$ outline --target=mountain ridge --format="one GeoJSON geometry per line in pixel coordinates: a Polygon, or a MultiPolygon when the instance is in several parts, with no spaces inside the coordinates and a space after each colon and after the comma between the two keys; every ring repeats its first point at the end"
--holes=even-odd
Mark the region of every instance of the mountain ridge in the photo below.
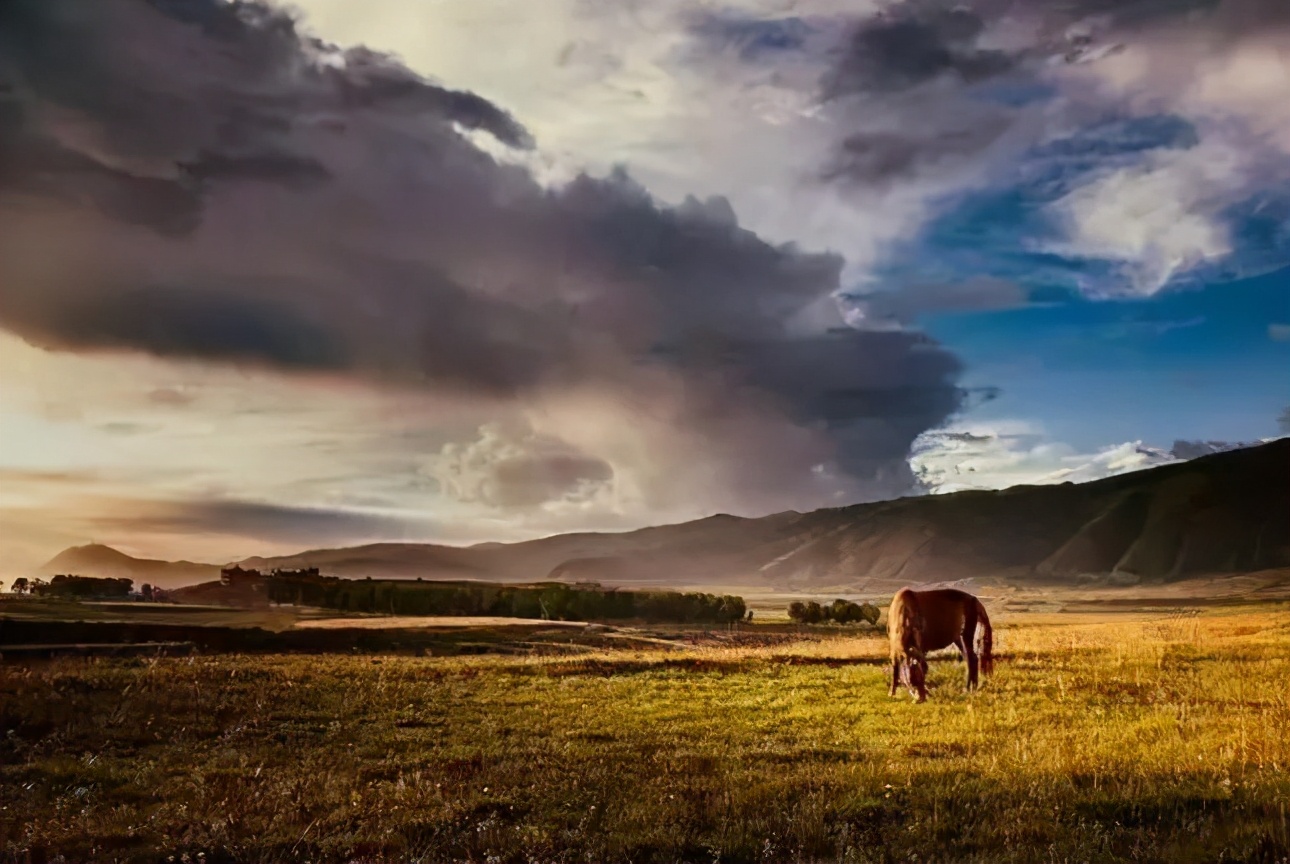
{"type": "Polygon", "coordinates": [[[134,579],[136,589],[146,582],[165,589],[219,578],[220,565],[186,561],[167,561],[159,559],[136,558],[104,544],[91,543],[85,545],[69,547],[56,555],[39,568],[40,575],[46,577],[62,574],[134,579]]]}
{"type": "MultiPolygon", "coordinates": [[[[1290,438],[1251,447],[1224,451],[1089,482],[1015,486],[1002,490],[971,490],[759,517],[718,514],[697,520],[618,533],[576,532],[514,543],[482,543],[471,546],[386,543],[304,551],[293,555],[245,558],[238,564],[256,569],[318,567],[325,573],[347,577],[458,579],[527,582],[546,579],[679,587],[733,585],[800,590],[973,579],[1018,583],[1069,582],[1107,577],[1126,583],[1290,567],[1290,438]]],[[[175,567],[219,568],[177,561],[175,567]]]]}

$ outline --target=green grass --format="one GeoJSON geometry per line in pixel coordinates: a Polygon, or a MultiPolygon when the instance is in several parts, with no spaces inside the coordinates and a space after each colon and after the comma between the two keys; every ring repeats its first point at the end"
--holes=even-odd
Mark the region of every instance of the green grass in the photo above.
{"type": "Polygon", "coordinates": [[[1290,612],[1270,608],[1174,616],[1051,616],[1001,628],[996,645],[1006,655],[982,691],[965,695],[960,662],[933,662],[929,703],[887,697],[880,639],[855,637],[777,646],[606,652],[577,657],[463,658],[240,656],[0,665],[0,857],[77,861],[293,861],[688,861],[1273,862],[1290,855],[1290,612]]]}

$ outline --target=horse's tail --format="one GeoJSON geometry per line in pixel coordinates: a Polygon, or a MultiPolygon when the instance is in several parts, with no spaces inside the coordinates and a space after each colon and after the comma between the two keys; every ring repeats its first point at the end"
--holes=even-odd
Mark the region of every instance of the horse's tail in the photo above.
{"type": "Polygon", "coordinates": [[[976,610],[980,635],[979,668],[982,674],[989,675],[993,672],[993,650],[992,627],[986,609],[980,600],[976,599],[976,610]]]}

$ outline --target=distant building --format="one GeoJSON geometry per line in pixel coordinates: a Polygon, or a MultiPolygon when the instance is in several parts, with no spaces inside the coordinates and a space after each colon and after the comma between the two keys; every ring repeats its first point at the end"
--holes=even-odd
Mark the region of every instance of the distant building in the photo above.
{"type": "Polygon", "coordinates": [[[282,569],[274,569],[270,575],[275,577],[302,578],[320,578],[320,573],[319,568],[316,567],[312,568],[292,570],[282,569]]]}
{"type": "Polygon", "coordinates": [[[255,569],[243,569],[239,565],[221,569],[221,583],[226,586],[237,586],[261,581],[264,575],[255,569]]]}

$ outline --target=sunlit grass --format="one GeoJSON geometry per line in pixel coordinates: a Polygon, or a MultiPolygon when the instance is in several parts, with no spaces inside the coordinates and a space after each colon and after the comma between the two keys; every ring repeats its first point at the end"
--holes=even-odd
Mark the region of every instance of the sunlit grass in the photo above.
{"type": "Polygon", "coordinates": [[[206,861],[360,860],[479,861],[1275,861],[1287,854],[1290,795],[1290,612],[1248,609],[1196,617],[1148,615],[1018,617],[1001,628],[995,646],[1004,657],[982,691],[965,695],[958,661],[933,662],[929,703],[886,696],[885,643],[872,636],[766,647],[600,652],[569,658],[240,657],[91,661],[0,668],[0,851],[24,860],[33,849],[72,860],[155,860],[204,853],[206,861]]]}

